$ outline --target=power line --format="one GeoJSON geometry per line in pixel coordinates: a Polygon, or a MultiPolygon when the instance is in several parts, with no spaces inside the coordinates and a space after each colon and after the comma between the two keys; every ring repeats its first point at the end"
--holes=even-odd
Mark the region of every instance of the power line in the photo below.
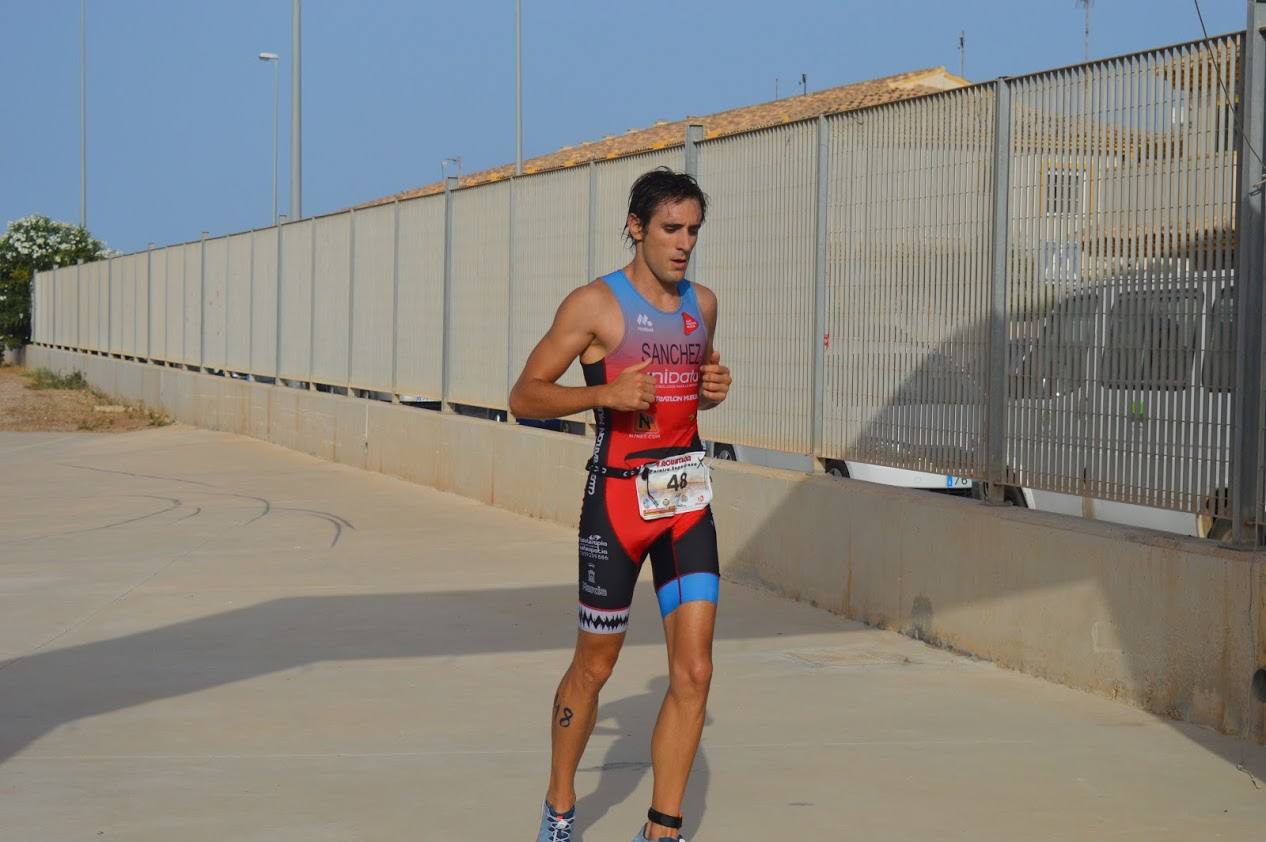
{"type": "MultiPolygon", "coordinates": [[[[1266,165],[1245,132],[1242,125],[1240,125],[1240,133],[1245,144],[1256,160],[1260,169],[1265,177],[1257,182],[1258,189],[1266,180],[1266,165]]],[[[1233,106],[1234,102],[1223,81],[1220,67],[1216,72],[1218,83],[1226,102],[1233,106]]],[[[1209,36],[1200,5],[1199,0],[1193,0],[1204,38],[1208,40],[1209,36]]]]}

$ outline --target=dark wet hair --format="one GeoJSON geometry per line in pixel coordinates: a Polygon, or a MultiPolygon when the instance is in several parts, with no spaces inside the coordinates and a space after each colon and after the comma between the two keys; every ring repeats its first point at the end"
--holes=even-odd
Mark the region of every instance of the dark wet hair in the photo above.
{"type": "MultiPolygon", "coordinates": [[[[691,175],[674,171],[667,167],[660,167],[642,174],[630,188],[628,214],[634,216],[645,226],[649,223],[655,211],[665,202],[677,202],[689,199],[697,200],[701,209],[701,223],[706,217],[708,198],[691,175]]],[[[625,218],[624,236],[627,242],[633,243],[625,218]]]]}

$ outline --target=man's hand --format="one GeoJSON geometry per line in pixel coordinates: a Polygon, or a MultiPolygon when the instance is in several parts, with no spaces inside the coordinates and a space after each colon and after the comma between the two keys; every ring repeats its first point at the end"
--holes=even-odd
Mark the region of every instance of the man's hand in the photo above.
{"type": "Polygon", "coordinates": [[[614,382],[607,386],[604,398],[604,404],[611,409],[625,412],[649,409],[655,398],[655,382],[651,376],[642,372],[650,364],[650,360],[644,360],[623,370],[614,382]]]}
{"type": "Polygon", "coordinates": [[[701,366],[700,371],[702,376],[701,387],[701,396],[705,404],[704,408],[718,405],[726,399],[732,380],[729,368],[720,364],[720,354],[714,350],[711,355],[710,362],[701,366]]]}

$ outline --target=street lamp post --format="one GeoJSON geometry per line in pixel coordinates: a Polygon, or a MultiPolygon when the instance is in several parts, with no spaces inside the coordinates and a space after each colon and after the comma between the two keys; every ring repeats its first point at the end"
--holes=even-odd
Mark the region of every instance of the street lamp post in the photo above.
{"type": "Polygon", "coordinates": [[[292,0],[292,37],[290,163],[290,197],[289,212],[290,218],[296,220],[302,218],[301,189],[302,185],[301,120],[302,99],[301,94],[301,0],[292,0]]]}
{"type": "Polygon", "coordinates": [[[261,52],[258,56],[259,60],[273,63],[274,71],[274,102],[272,131],[273,135],[272,182],[272,218],[275,225],[278,220],[278,179],[277,175],[278,163],[278,122],[279,100],[279,58],[278,54],[267,52],[261,52]]]}
{"type": "Polygon", "coordinates": [[[86,0],[81,0],[80,53],[80,120],[81,124],[80,141],[80,227],[86,229],[87,223],[86,154],[86,6],[86,0]]]}
{"type": "Polygon", "coordinates": [[[521,0],[516,0],[516,34],[515,38],[516,52],[516,166],[515,171],[516,175],[523,175],[522,163],[523,159],[522,146],[522,57],[521,34],[521,0]]]}

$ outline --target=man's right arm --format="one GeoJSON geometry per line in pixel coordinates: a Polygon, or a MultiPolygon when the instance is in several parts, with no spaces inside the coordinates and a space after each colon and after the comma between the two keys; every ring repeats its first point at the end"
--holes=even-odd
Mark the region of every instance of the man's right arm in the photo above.
{"type": "Polygon", "coordinates": [[[559,386],[556,382],[578,356],[594,342],[598,323],[604,302],[602,290],[592,284],[577,289],[568,295],[559,307],[551,328],[533,350],[509,396],[509,410],[517,417],[532,419],[559,418],[601,407],[623,410],[647,409],[654,398],[654,384],[650,377],[640,373],[645,364],[631,367],[612,384],[576,387],[559,386]]]}

